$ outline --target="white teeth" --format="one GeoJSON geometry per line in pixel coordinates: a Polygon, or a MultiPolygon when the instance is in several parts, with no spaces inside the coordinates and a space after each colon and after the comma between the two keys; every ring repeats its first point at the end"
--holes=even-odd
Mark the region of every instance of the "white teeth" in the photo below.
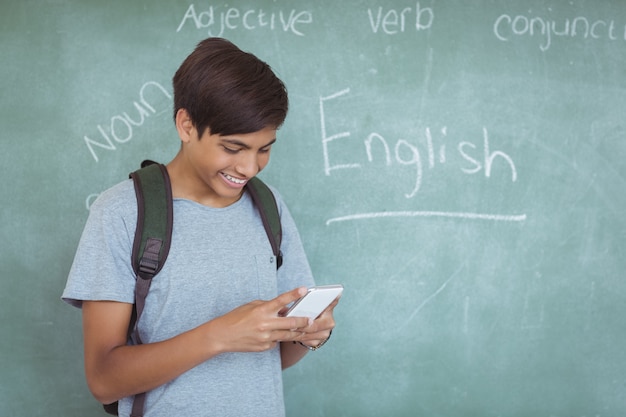
{"type": "Polygon", "coordinates": [[[224,174],[224,175],[228,180],[237,184],[242,184],[246,183],[246,180],[243,180],[235,178],[227,174],[224,174]]]}

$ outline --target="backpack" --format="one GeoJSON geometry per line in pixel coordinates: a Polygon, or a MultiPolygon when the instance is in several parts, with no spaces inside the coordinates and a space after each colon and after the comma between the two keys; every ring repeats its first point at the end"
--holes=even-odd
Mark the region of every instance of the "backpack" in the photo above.
{"type": "MultiPolygon", "coordinates": [[[[142,344],[135,326],[141,316],[152,279],[162,268],[168,255],[171,242],[173,219],[173,201],[169,176],[164,165],[147,160],[142,162],[140,169],[130,174],[134,184],[138,207],[137,224],[134,240],[131,260],[136,277],[135,302],[128,330],[128,339],[137,344],[142,344]]],[[[250,194],[259,212],[277,263],[277,270],[282,264],[282,254],[280,250],[282,231],[276,200],[269,187],[256,177],[248,181],[245,188],[250,194]]],[[[145,398],[145,393],[135,395],[131,417],[142,417],[145,398]]],[[[113,415],[118,415],[118,402],[103,405],[106,412],[113,415]]]]}

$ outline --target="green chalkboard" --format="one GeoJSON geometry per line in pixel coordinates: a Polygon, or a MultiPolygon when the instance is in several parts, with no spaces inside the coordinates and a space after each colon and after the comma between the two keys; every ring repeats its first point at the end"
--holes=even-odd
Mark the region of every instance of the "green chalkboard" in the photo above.
{"type": "Polygon", "coordinates": [[[168,162],[179,147],[172,121],[171,77],[183,58],[206,36],[224,36],[269,62],[289,87],[292,107],[263,178],[281,191],[296,220],[319,284],[342,282],[346,288],[332,342],[284,374],[288,416],[482,416],[605,417],[626,415],[626,68],[626,2],[614,1],[316,1],[27,1],[9,0],[0,5],[0,79],[2,203],[0,253],[0,416],[98,416],[101,410],[84,385],[80,314],[59,299],[90,204],[98,193],[125,178],[144,157],[168,162]]]}

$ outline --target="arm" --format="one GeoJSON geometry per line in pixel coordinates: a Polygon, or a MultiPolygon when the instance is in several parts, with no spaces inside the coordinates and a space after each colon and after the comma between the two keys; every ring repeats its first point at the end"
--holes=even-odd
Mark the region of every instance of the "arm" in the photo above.
{"type": "Polygon", "coordinates": [[[94,396],[102,403],[111,403],[123,397],[150,390],[167,382],[199,364],[223,352],[260,352],[271,348],[281,341],[288,342],[301,339],[303,330],[308,324],[307,318],[287,318],[277,316],[280,310],[307,292],[303,287],[283,294],[270,301],[255,301],[237,308],[229,313],[170,339],[161,342],[132,346],[126,346],[126,332],[132,310],[132,304],[103,301],[83,301],[83,321],[85,356],[85,369],[88,385],[94,396]]]}
{"type": "MultiPolygon", "coordinates": [[[[317,346],[327,340],[330,336],[330,332],[335,326],[335,321],[333,315],[334,309],[339,301],[338,297],[315,321],[305,328],[301,330],[305,333],[297,340],[308,346],[317,346]]],[[[289,342],[283,341],[280,346],[281,350],[282,369],[286,369],[294,365],[302,359],[309,350],[299,343],[289,342]]]]}

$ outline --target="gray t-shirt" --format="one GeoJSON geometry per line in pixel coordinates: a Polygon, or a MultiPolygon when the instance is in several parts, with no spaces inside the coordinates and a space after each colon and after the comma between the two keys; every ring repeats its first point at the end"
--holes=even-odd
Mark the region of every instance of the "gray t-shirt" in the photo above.
{"type": "MultiPolygon", "coordinates": [[[[149,343],[167,339],[224,314],[244,304],[257,299],[268,300],[296,287],[314,285],[313,277],[294,222],[280,196],[273,190],[278,204],[283,231],[282,250],[284,261],[279,271],[257,209],[246,192],[238,202],[224,208],[211,208],[186,199],[175,199],[172,243],[168,259],[160,273],[153,279],[144,311],[138,326],[142,342],[149,343]]],[[[257,353],[226,353],[213,358],[147,394],[145,410],[145,417],[183,415],[188,417],[201,416],[284,416],[284,405],[279,347],[269,351],[257,353]]],[[[127,180],[103,193],[93,204],[62,297],[66,302],[80,308],[83,300],[105,300],[134,303],[135,278],[131,263],[131,252],[137,218],[136,200],[132,180],[127,180]]],[[[119,403],[120,416],[129,416],[132,398],[124,398],[119,403]]]]}

